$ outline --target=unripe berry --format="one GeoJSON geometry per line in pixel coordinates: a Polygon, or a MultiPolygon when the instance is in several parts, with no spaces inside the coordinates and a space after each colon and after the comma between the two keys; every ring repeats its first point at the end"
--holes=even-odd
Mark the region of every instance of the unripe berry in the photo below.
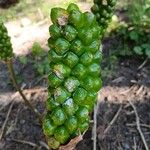
{"type": "Polygon", "coordinates": [[[53,8],[51,11],[51,17],[53,24],[49,29],[51,37],[49,38],[48,43],[50,48],[49,53],[49,59],[51,71],[48,77],[49,83],[48,91],[49,95],[46,105],[47,107],[48,121],[46,116],[43,122],[43,129],[44,133],[48,138],[54,140],[54,145],[49,141],[49,146],[52,148],[56,148],[60,144],[64,144],[68,142],[75,136],[86,131],[89,127],[90,113],[92,111],[97,99],[97,94],[102,84],[100,78],[101,68],[99,67],[102,55],[99,49],[100,45],[101,33],[102,29],[99,25],[94,14],[89,12],[82,13],[79,9],[77,5],[71,3],[66,10],[59,8],[53,8]],[[62,23],[64,20],[64,24],[62,23]]]}
{"type": "Polygon", "coordinates": [[[7,30],[2,21],[0,21],[0,60],[6,61],[11,58],[13,57],[13,52],[12,45],[10,40],[10,36],[9,38],[7,30]]]}

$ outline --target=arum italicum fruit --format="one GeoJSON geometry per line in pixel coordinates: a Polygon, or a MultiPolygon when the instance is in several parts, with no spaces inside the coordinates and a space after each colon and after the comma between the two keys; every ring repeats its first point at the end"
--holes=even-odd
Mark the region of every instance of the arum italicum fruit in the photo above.
{"type": "Polygon", "coordinates": [[[94,5],[92,6],[91,11],[95,14],[97,21],[102,29],[102,33],[104,33],[108,25],[111,20],[115,7],[116,3],[116,0],[94,0],[94,5]]]}
{"type": "Polygon", "coordinates": [[[10,38],[8,35],[8,33],[7,29],[4,25],[4,24],[1,19],[0,22],[0,60],[4,61],[7,64],[8,70],[14,86],[18,92],[19,92],[23,99],[26,105],[36,114],[40,121],[41,122],[42,122],[42,118],[41,114],[37,111],[37,109],[32,106],[29,101],[25,96],[17,83],[15,72],[13,66],[13,62],[12,60],[14,55],[13,54],[13,50],[10,38]]]}
{"type": "Polygon", "coordinates": [[[100,76],[101,71],[100,64],[102,57],[101,51],[99,49],[102,29],[99,25],[94,14],[90,12],[86,12],[82,13],[79,9],[77,5],[71,3],[66,10],[62,8],[52,8],[51,13],[51,19],[53,24],[49,27],[50,37],[48,41],[48,44],[50,48],[49,53],[50,68],[51,68],[48,78],[49,83],[48,92],[48,98],[46,103],[47,109],[47,113],[43,121],[43,130],[48,140],[49,147],[53,149],[57,149],[60,145],[65,144],[68,142],[74,137],[84,132],[88,129],[90,119],[89,114],[93,109],[97,98],[97,94],[101,87],[102,83],[100,76]]]}
{"type": "Polygon", "coordinates": [[[12,43],[11,45],[10,37],[8,35],[7,29],[6,28],[1,20],[0,21],[0,60],[7,61],[7,60],[12,58],[13,56],[12,43]]]}

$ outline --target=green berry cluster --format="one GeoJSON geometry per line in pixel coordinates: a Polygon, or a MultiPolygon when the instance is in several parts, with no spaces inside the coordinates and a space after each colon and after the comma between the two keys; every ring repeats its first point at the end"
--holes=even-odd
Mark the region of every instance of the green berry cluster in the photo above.
{"type": "Polygon", "coordinates": [[[91,9],[91,10],[95,15],[99,24],[103,29],[104,33],[105,31],[105,30],[107,27],[112,17],[114,10],[116,2],[116,0],[94,0],[94,4],[92,8],[91,9]]]}
{"type": "Polygon", "coordinates": [[[0,21],[0,60],[4,60],[5,61],[13,56],[12,43],[11,45],[10,36],[9,38],[7,30],[2,21],[0,21]]]}
{"type": "Polygon", "coordinates": [[[84,132],[88,129],[90,117],[89,114],[93,109],[95,103],[97,99],[97,94],[101,87],[102,83],[100,76],[101,71],[100,64],[102,57],[101,51],[99,50],[100,44],[100,37],[101,30],[94,14],[90,12],[86,12],[82,13],[79,9],[77,5],[71,3],[66,10],[61,8],[52,8],[51,13],[51,19],[53,24],[50,26],[49,31],[51,36],[48,41],[48,44],[50,48],[49,53],[50,66],[51,70],[48,79],[49,83],[48,94],[48,98],[46,104],[47,109],[47,113],[43,121],[43,129],[44,133],[47,137],[49,146],[53,149],[57,149],[61,144],[64,144],[77,135],[84,132]]]}

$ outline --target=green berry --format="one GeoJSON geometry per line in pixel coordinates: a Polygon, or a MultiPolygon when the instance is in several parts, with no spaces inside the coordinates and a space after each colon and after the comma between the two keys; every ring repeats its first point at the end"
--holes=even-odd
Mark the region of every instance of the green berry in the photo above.
{"type": "Polygon", "coordinates": [[[95,22],[96,24],[96,19],[95,15],[89,12],[86,12],[82,15],[84,15],[84,23],[88,25],[86,26],[90,26],[94,24],[95,22]]]}
{"type": "Polygon", "coordinates": [[[64,59],[64,63],[71,68],[73,67],[78,63],[79,59],[77,55],[72,52],[68,52],[65,57],[64,59]]]}
{"type": "Polygon", "coordinates": [[[102,51],[101,53],[99,49],[94,55],[93,58],[94,56],[93,60],[94,62],[99,63],[102,61],[102,51]]]}
{"type": "Polygon", "coordinates": [[[97,100],[97,93],[92,91],[90,93],[89,91],[86,97],[85,101],[82,105],[87,107],[90,113],[92,111],[97,100]]]}
{"type": "Polygon", "coordinates": [[[77,33],[76,29],[69,25],[67,25],[64,30],[64,34],[63,32],[65,38],[69,41],[71,41],[75,39],[77,35],[77,33]]]}
{"type": "Polygon", "coordinates": [[[94,64],[89,65],[88,69],[88,73],[92,76],[99,76],[101,72],[100,65],[96,63],[92,63],[94,64]]]}
{"type": "Polygon", "coordinates": [[[98,40],[93,41],[88,47],[87,45],[87,50],[92,53],[98,52],[96,51],[99,49],[100,45],[100,41],[98,40]]]}
{"type": "Polygon", "coordinates": [[[48,45],[50,48],[54,48],[55,47],[54,43],[55,45],[55,41],[51,36],[48,40],[48,45]]]}
{"type": "Polygon", "coordinates": [[[69,50],[70,44],[68,41],[62,38],[58,38],[55,43],[55,50],[57,54],[63,55],[64,54],[69,50]]]}
{"type": "Polygon", "coordinates": [[[67,142],[69,138],[69,134],[67,130],[64,126],[62,126],[58,127],[55,131],[54,136],[58,142],[59,141],[62,145],[63,144],[67,142]]]}
{"type": "Polygon", "coordinates": [[[91,29],[92,28],[86,28],[84,27],[80,29],[78,35],[80,39],[84,45],[90,45],[92,43],[93,39],[93,33],[91,29]]]}
{"type": "Polygon", "coordinates": [[[67,9],[67,10],[70,14],[73,10],[78,11],[79,11],[79,8],[76,4],[73,3],[69,4],[69,5],[67,9]]]}
{"type": "Polygon", "coordinates": [[[75,116],[71,116],[66,120],[65,125],[66,129],[68,130],[69,134],[71,134],[76,131],[78,124],[77,118],[75,116]]]}
{"type": "Polygon", "coordinates": [[[49,27],[49,32],[52,38],[59,38],[61,35],[61,29],[58,27],[60,26],[58,26],[54,24],[49,27]]]}
{"type": "Polygon", "coordinates": [[[53,135],[56,128],[56,127],[52,121],[52,120],[45,118],[43,122],[43,131],[46,136],[52,136],[53,135]]]}
{"type": "Polygon", "coordinates": [[[87,71],[86,67],[82,64],[78,63],[80,64],[77,64],[74,68],[72,72],[72,76],[73,75],[80,79],[84,78],[86,75],[87,71]]]}
{"type": "Polygon", "coordinates": [[[63,103],[62,107],[65,113],[69,116],[73,115],[75,113],[76,109],[76,105],[73,100],[74,99],[70,98],[68,99],[63,103]]]}
{"type": "Polygon", "coordinates": [[[65,87],[68,91],[69,92],[71,93],[72,92],[76,90],[76,89],[80,84],[80,83],[77,78],[73,77],[69,77],[65,82],[64,85],[65,87]]]}
{"type": "Polygon", "coordinates": [[[56,126],[58,126],[64,124],[64,123],[66,119],[66,115],[63,110],[59,107],[57,108],[52,112],[51,117],[51,118],[56,126]]]}
{"type": "Polygon", "coordinates": [[[55,149],[59,147],[60,145],[65,144],[70,140],[81,133],[85,132],[89,126],[89,122],[90,118],[89,114],[93,109],[97,99],[98,92],[102,85],[102,82],[100,78],[101,69],[100,67],[100,63],[102,59],[102,52],[100,51],[101,39],[106,28],[108,19],[110,16],[111,2],[108,0],[109,7],[105,6],[102,1],[95,0],[93,8],[93,13],[89,12],[85,12],[83,13],[79,10],[78,6],[72,3],[68,6],[67,10],[60,8],[53,8],[51,11],[51,18],[53,23],[50,27],[49,30],[51,37],[48,41],[48,44],[50,49],[48,54],[50,70],[48,78],[48,98],[46,102],[46,106],[48,115],[49,125],[46,121],[47,128],[51,128],[43,133],[49,138],[47,139],[52,139],[52,143],[48,140],[49,147],[55,149]],[[51,125],[55,126],[53,131],[51,125]],[[99,16],[99,21],[97,17],[97,16],[99,16]]]}
{"type": "Polygon", "coordinates": [[[71,72],[71,69],[67,66],[61,63],[58,63],[54,65],[52,69],[55,74],[61,79],[65,79],[64,78],[69,76],[71,72]]]}
{"type": "Polygon", "coordinates": [[[50,148],[54,149],[54,150],[59,148],[60,144],[61,143],[57,141],[54,137],[51,137],[47,139],[48,145],[50,148]]]}
{"type": "Polygon", "coordinates": [[[85,99],[87,95],[87,91],[86,90],[82,88],[78,88],[73,94],[73,98],[76,104],[77,102],[78,105],[82,105],[83,104],[85,99]]]}
{"type": "Polygon", "coordinates": [[[49,97],[46,102],[46,106],[47,110],[51,111],[58,107],[60,104],[53,99],[55,98],[49,97]]]}
{"type": "Polygon", "coordinates": [[[85,123],[80,123],[79,122],[78,127],[81,133],[85,132],[89,127],[89,122],[83,122],[85,123]]]}
{"type": "Polygon", "coordinates": [[[78,29],[79,28],[83,26],[84,20],[83,14],[79,11],[77,10],[72,10],[69,16],[69,23],[71,24],[78,29]]]}
{"type": "Polygon", "coordinates": [[[8,35],[7,28],[4,26],[3,21],[2,23],[0,19],[0,60],[7,61],[7,60],[12,58],[13,56],[13,52],[12,45],[10,39],[10,37],[8,35]]]}
{"type": "Polygon", "coordinates": [[[77,39],[75,40],[71,43],[71,48],[70,48],[72,51],[73,52],[79,56],[82,54],[84,54],[82,53],[86,50],[85,49],[81,41],[77,39]]]}
{"type": "Polygon", "coordinates": [[[88,114],[89,116],[89,111],[88,110],[85,106],[81,106],[81,108],[80,106],[76,113],[76,116],[78,120],[80,123],[84,123],[89,117],[88,114]]]}
{"type": "Polygon", "coordinates": [[[50,14],[52,22],[55,24],[61,25],[65,25],[67,23],[62,21],[65,20],[68,18],[68,13],[65,9],[57,7],[56,8],[52,8],[51,10],[51,14],[50,14]]]}
{"type": "Polygon", "coordinates": [[[95,77],[93,80],[93,90],[96,92],[100,91],[99,90],[102,86],[102,81],[103,80],[99,79],[99,77],[95,77]]]}
{"type": "Polygon", "coordinates": [[[70,93],[63,87],[59,87],[55,89],[54,90],[54,98],[56,102],[62,104],[68,97],[69,99],[70,93]]]}
{"type": "Polygon", "coordinates": [[[80,62],[84,65],[86,66],[91,64],[93,60],[93,54],[89,52],[85,52],[80,58],[80,62]]]}
{"type": "Polygon", "coordinates": [[[91,11],[95,14],[97,21],[99,24],[99,26],[102,26],[102,30],[100,32],[101,35],[103,35],[105,30],[106,29],[108,25],[111,20],[114,10],[114,7],[116,3],[116,0],[107,0],[103,1],[99,0],[94,0],[94,4],[91,9],[91,11]]]}
{"type": "Polygon", "coordinates": [[[51,87],[55,87],[55,88],[59,86],[62,82],[63,80],[58,77],[55,73],[50,73],[52,74],[49,74],[48,78],[49,84],[51,87]]]}

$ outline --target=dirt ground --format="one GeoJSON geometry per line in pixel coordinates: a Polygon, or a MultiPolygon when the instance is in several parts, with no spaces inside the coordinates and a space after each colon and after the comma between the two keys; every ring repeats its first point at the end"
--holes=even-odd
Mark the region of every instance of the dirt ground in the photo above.
{"type": "MultiPolygon", "coordinates": [[[[144,146],[143,141],[141,134],[144,136],[145,142],[150,149],[150,60],[143,66],[140,65],[145,61],[138,58],[127,58],[120,58],[115,74],[108,79],[104,81],[103,87],[99,93],[98,103],[97,124],[97,150],[145,150],[144,146]],[[140,133],[138,127],[137,129],[137,122],[140,127],[140,133]]],[[[7,70],[6,65],[0,61],[0,150],[46,150],[45,140],[38,120],[34,114],[26,107],[22,101],[21,97],[16,92],[11,83],[7,70]],[[9,113],[9,116],[6,115],[9,113]]],[[[37,76],[36,72],[31,64],[23,65],[16,59],[14,63],[15,70],[19,81],[22,81],[20,85],[28,99],[30,99],[33,105],[42,113],[44,112],[45,108],[45,102],[47,97],[47,93],[46,89],[47,85],[47,80],[45,77],[41,77],[37,76]],[[20,74],[22,77],[20,80],[19,76],[20,74]]],[[[91,123],[89,130],[84,134],[83,140],[78,143],[75,150],[92,150],[93,148],[92,132],[93,124],[91,123]]],[[[109,45],[111,45],[112,39],[106,39],[104,43],[104,50],[109,49],[109,45]]],[[[29,59],[33,59],[30,56],[29,59]]]]}
{"type": "MultiPolygon", "coordinates": [[[[137,116],[140,122],[140,128],[147,144],[150,148],[150,62],[147,62],[145,66],[138,70],[137,68],[141,65],[144,60],[140,60],[135,58],[124,58],[120,59],[117,67],[116,74],[104,82],[104,85],[102,89],[99,94],[98,104],[97,125],[97,150],[130,150],[134,149],[139,150],[145,150],[141,136],[137,128],[136,120],[136,116],[135,112],[137,111],[138,116],[137,116]]],[[[42,133],[41,128],[36,117],[23,103],[21,98],[18,93],[16,93],[10,81],[6,67],[5,63],[0,63],[0,124],[1,130],[7,117],[6,116],[10,110],[10,114],[4,128],[0,143],[0,150],[46,150],[44,135],[42,133]]],[[[25,78],[20,86],[23,88],[26,95],[31,101],[34,106],[41,112],[43,113],[45,108],[45,102],[47,95],[47,91],[45,90],[47,86],[47,82],[45,78],[39,78],[34,71],[33,66],[29,64],[25,65],[20,64],[18,60],[15,60],[15,67],[18,77],[20,74],[25,78]]],[[[93,124],[91,122],[91,127],[85,134],[82,141],[78,143],[75,149],[78,150],[93,150],[92,131],[93,124]]]]}

